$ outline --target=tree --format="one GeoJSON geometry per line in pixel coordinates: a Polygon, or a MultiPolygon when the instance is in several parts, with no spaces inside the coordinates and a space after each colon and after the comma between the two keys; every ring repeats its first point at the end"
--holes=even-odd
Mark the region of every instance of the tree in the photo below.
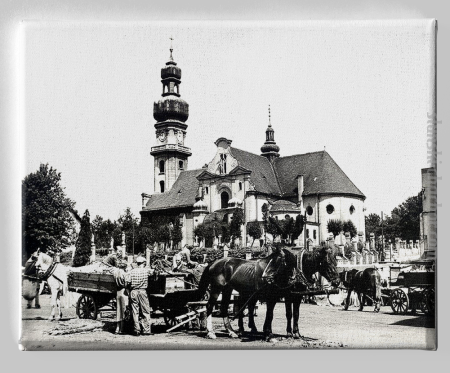
{"type": "Polygon", "coordinates": [[[266,235],[268,228],[268,224],[269,224],[268,220],[269,212],[269,207],[267,203],[264,203],[262,206],[261,210],[263,215],[264,234],[264,241],[265,245],[267,241],[267,237],[266,235]]]}
{"type": "Polygon", "coordinates": [[[370,236],[370,233],[374,233],[377,236],[381,235],[381,219],[379,215],[374,213],[372,213],[365,217],[365,235],[367,240],[370,236]]]}
{"type": "Polygon", "coordinates": [[[41,166],[37,172],[29,174],[22,182],[22,222],[23,226],[22,239],[22,251],[24,262],[35,251],[39,248],[44,251],[51,247],[60,249],[71,245],[75,240],[76,234],[74,220],[71,214],[74,208],[75,203],[65,196],[64,189],[60,184],[61,178],[61,174],[47,164],[41,166]]]}
{"type": "Polygon", "coordinates": [[[345,232],[349,232],[351,237],[352,238],[356,236],[357,234],[357,229],[353,222],[351,220],[347,220],[342,223],[342,230],[345,232]]]}
{"type": "Polygon", "coordinates": [[[239,208],[234,211],[234,212],[230,222],[229,229],[232,240],[232,247],[234,244],[234,242],[236,238],[242,238],[241,227],[244,223],[244,219],[243,210],[239,208]]]}
{"type": "Polygon", "coordinates": [[[252,221],[247,224],[247,232],[250,237],[252,237],[253,241],[252,242],[251,247],[253,247],[254,241],[257,239],[261,238],[262,234],[260,223],[257,221],[252,221]]]}
{"type": "Polygon", "coordinates": [[[394,233],[403,240],[417,240],[420,236],[420,213],[423,211],[422,198],[421,192],[416,196],[410,197],[404,202],[392,210],[391,215],[391,219],[389,220],[389,224],[392,228],[392,233],[394,233]]]}
{"type": "Polygon", "coordinates": [[[283,230],[280,224],[276,219],[271,216],[268,217],[267,232],[272,235],[273,239],[273,242],[279,236],[283,234],[283,230]]]}
{"type": "Polygon", "coordinates": [[[121,228],[121,231],[125,233],[125,238],[126,252],[131,254],[134,246],[138,246],[139,241],[138,234],[139,220],[134,215],[131,211],[130,207],[127,207],[124,212],[117,221],[121,228]]]}
{"type": "Polygon", "coordinates": [[[334,238],[335,237],[341,233],[343,229],[343,224],[341,220],[335,219],[330,219],[327,224],[327,228],[328,232],[333,234],[334,238]]]}
{"type": "Polygon", "coordinates": [[[297,240],[301,233],[302,233],[305,222],[305,219],[303,215],[300,214],[296,216],[294,227],[292,234],[292,240],[297,240]]]}
{"type": "Polygon", "coordinates": [[[97,249],[104,248],[109,248],[111,244],[111,240],[113,237],[114,232],[116,228],[116,224],[112,222],[108,218],[105,222],[101,216],[97,215],[91,224],[94,237],[94,241],[97,249]]]}
{"type": "Polygon", "coordinates": [[[79,267],[88,264],[91,254],[91,246],[92,232],[91,228],[89,211],[86,210],[82,218],[80,231],[78,239],[76,243],[76,248],[74,257],[73,262],[73,267],[79,267]]]}

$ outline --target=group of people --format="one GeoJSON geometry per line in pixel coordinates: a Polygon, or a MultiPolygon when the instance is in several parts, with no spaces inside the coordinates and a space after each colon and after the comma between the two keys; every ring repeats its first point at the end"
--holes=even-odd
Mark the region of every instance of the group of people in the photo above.
{"type": "MultiPolygon", "coordinates": [[[[121,257],[121,252],[118,253],[113,251],[103,260],[103,263],[114,268],[113,273],[118,288],[116,302],[117,300],[117,314],[116,318],[117,324],[115,334],[124,334],[124,328],[125,311],[128,303],[129,304],[133,320],[133,335],[137,336],[144,335],[151,335],[151,311],[147,291],[149,277],[157,274],[154,269],[146,265],[146,260],[143,256],[138,256],[133,264],[128,265],[126,258],[121,257]]],[[[190,267],[194,267],[197,264],[190,259],[190,250],[186,245],[181,251],[174,256],[173,260],[172,271],[177,272],[183,272],[188,271],[190,267]]]]}

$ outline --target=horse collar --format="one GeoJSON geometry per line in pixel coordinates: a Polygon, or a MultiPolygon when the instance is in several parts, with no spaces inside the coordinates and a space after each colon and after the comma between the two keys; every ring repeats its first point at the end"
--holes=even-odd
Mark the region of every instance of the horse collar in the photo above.
{"type": "MultiPolygon", "coordinates": [[[[47,270],[43,275],[41,278],[42,282],[43,281],[49,280],[47,279],[52,276],[56,269],[56,267],[58,264],[58,262],[53,261],[53,262],[47,270]]],[[[60,281],[62,280],[57,279],[60,281]]]]}
{"type": "Polygon", "coordinates": [[[301,250],[298,256],[297,257],[297,264],[298,264],[297,266],[300,271],[303,272],[302,263],[303,257],[305,250],[306,249],[301,249],[301,250]]]}

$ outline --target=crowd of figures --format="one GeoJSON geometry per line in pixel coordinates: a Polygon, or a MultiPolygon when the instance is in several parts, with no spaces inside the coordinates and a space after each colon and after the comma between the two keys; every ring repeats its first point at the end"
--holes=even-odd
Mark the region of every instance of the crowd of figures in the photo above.
{"type": "MultiPolygon", "coordinates": [[[[124,322],[127,306],[131,309],[134,335],[151,335],[150,305],[147,296],[148,278],[162,272],[184,272],[190,274],[190,283],[197,288],[196,300],[204,299],[205,292],[210,294],[206,307],[206,325],[208,338],[216,338],[211,319],[213,310],[220,294],[222,295],[220,308],[225,328],[229,335],[235,338],[244,333],[243,310],[248,308],[248,326],[253,334],[257,332],[254,320],[254,311],[257,301],[266,302],[267,308],[263,329],[264,338],[269,341],[273,339],[272,326],[274,308],[280,299],[284,299],[287,321],[286,332],[289,337],[302,338],[298,324],[302,299],[315,291],[325,292],[342,284],[359,293],[367,293],[374,301],[379,299],[379,274],[377,282],[376,273],[353,274],[340,278],[337,269],[337,259],[339,248],[331,244],[308,250],[299,250],[270,246],[266,257],[254,260],[248,260],[231,257],[225,257],[206,264],[200,264],[191,260],[189,248],[185,247],[173,258],[172,263],[158,261],[148,266],[149,260],[141,256],[131,263],[122,256],[121,252],[111,251],[101,264],[111,269],[117,284],[117,294],[116,333],[120,334],[124,333],[124,322]],[[239,292],[237,308],[238,326],[238,334],[232,329],[228,313],[231,296],[233,291],[239,292]],[[316,281],[318,274],[327,280],[326,288],[318,289],[316,281]]],[[[60,318],[62,314],[59,299],[67,290],[67,271],[71,268],[56,262],[50,255],[38,251],[29,261],[35,270],[36,279],[48,282],[52,292],[52,311],[50,319],[60,318]]],[[[34,298],[31,293],[28,298],[34,298]]],[[[363,297],[360,305],[364,304],[363,297]]],[[[30,275],[27,280],[32,281],[30,275]]]]}

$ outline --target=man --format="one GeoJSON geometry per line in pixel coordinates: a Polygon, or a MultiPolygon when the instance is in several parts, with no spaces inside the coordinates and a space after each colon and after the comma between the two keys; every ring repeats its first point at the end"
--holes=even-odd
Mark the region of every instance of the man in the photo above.
{"type": "Polygon", "coordinates": [[[134,326],[134,331],[133,335],[138,336],[141,334],[139,319],[139,315],[142,314],[143,318],[142,324],[143,330],[143,335],[151,335],[150,316],[150,307],[147,293],[148,277],[154,274],[154,270],[148,267],[145,267],[146,259],[142,257],[138,257],[136,260],[137,267],[131,270],[129,273],[128,281],[130,290],[130,300],[134,326]]]}

